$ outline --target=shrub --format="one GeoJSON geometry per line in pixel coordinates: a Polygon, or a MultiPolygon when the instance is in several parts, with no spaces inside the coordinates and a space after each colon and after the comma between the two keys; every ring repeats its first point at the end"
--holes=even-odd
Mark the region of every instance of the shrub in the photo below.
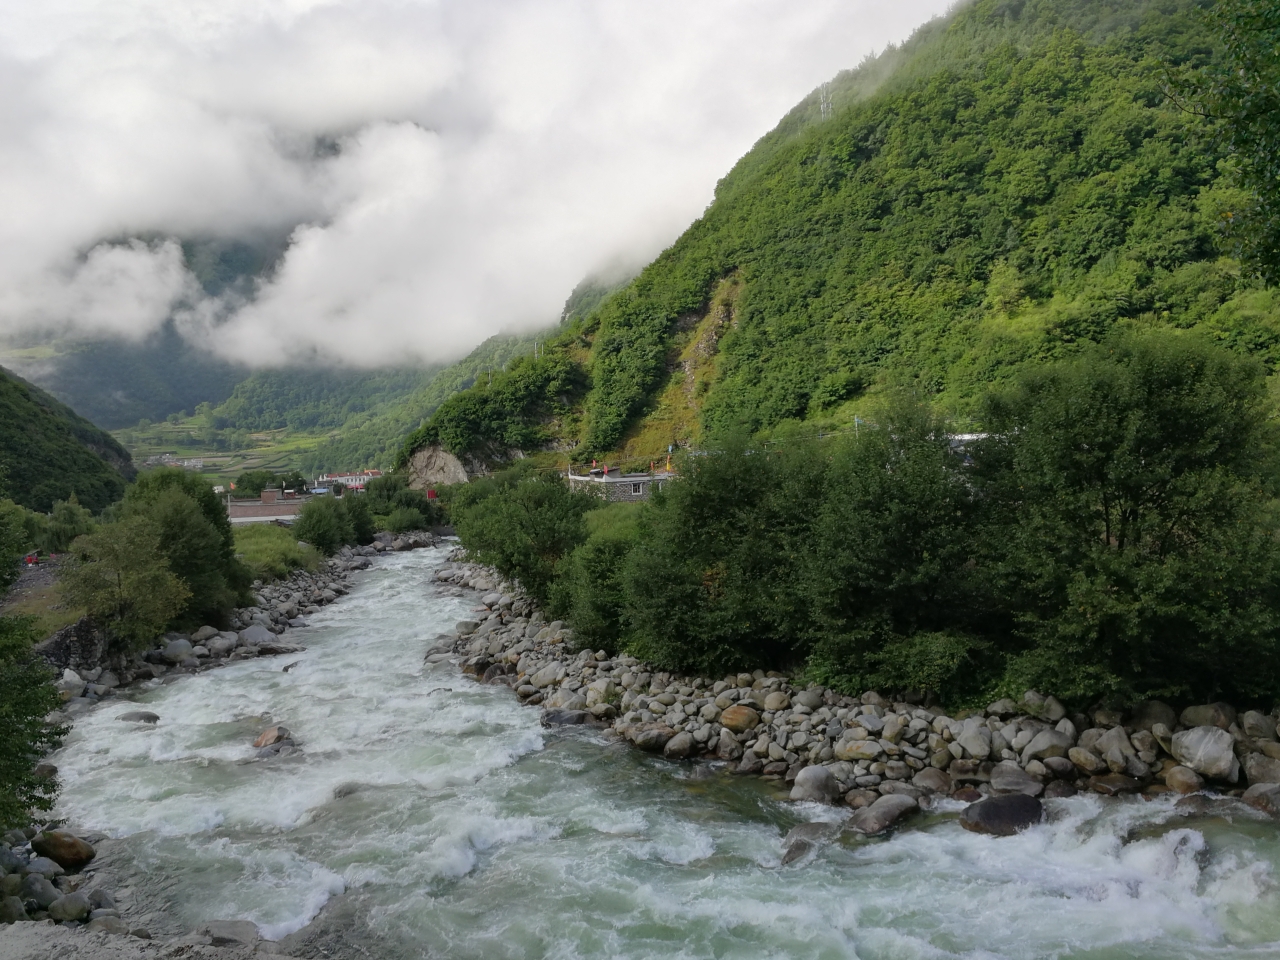
{"type": "Polygon", "coordinates": [[[426,517],[417,509],[410,507],[396,507],[383,521],[380,525],[381,529],[397,533],[424,529],[428,524],[426,517]]]}
{"type": "Polygon", "coordinates": [[[329,495],[314,498],[303,505],[292,529],[298,540],[310,544],[328,556],[333,554],[343,545],[354,541],[355,535],[350,518],[340,499],[329,495]]]}
{"type": "Polygon", "coordinates": [[[376,531],[376,525],[365,494],[350,493],[340,498],[339,502],[351,527],[351,538],[354,543],[364,545],[372,542],[376,531]]]}
{"type": "Polygon", "coordinates": [[[52,684],[53,672],[32,654],[31,645],[38,638],[26,620],[0,616],[0,727],[5,733],[0,739],[0,829],[24,827],[53,807],[58,786],[56,778],[35,776],[34,768],[46,754],[60,746],[67,729],[47,723],[44,718],[59,705],[59,698],[52,684]]]}
{"type": "Polygon", "coordinates": [[[281,579],[298,569],[313,571],[320,566],[320,554],[314,547],[299,543],[291,530],[271,524],[252,524],[237,527],[234,532],[236,549],[242,560],[256,578],[265,581],[281,579]]]}
{"type": "Polygon", "coordinates": [[[74,603],[84,608],[110,634],[115,650],[137,649],[154,639],[183,608],[190,595],[188,588],[170,569],[161,546],[159,532],[148,518],[135,515],[101,527],[94,533],[80,537],[72,544],[70,561],[62,568],[60,577],[65,595],[74,603]]]}
{"type": "Polygon", "coordinates": [[[570,619],[577,635],[596,649],[603,648],[612,653],[618,653],[624,641],[624,611],[626,595],[621,575],[630,552],[637,541],[639,533],[638,519],[643,505],[635,503],[616,503],[585,514],[588,538],[567,557],[552,594],[552,608],[570,619]]]}

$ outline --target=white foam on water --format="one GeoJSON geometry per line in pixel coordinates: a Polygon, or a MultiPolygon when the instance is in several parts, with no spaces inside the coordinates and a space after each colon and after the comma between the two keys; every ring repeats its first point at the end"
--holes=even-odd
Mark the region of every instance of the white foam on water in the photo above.
{"type": "Polygon", "coordinates": [[[349,595],[295,636],[310,648],[298,656],[249,661],[147,690],[132,703],[110,702],[81,719],[57,761],[65,779],[61,813],[79,827],[127,837],[139,863],[169,883],[174,907],[186,920],[245,918],[276,939],[302,927],[340,891],[354,893],[378,942],[366,952],[388,958],[439,955],[455,958],[696,958],[1097,960],[1280,956],[1280,836],[1271,822],[1185,821],[1171,802],[1107,801],[1089,795],[1050,803],[1051,821],[1009,839],[967,834],[950,816],[926,818],[887,839],[833,844],[793,865],[781,868],[782,838],[797,820],[842,821],[848,810],[787,802],[756,780],[691,778],[686,768],[609,744],[600,734],[578,728],[546,732],[506,688],[480,686],[448,664],[424,669],[420,658],[433,637],[467,616],[472,603],[446,594],[429,576],[441,552],[384,557],[349,595]],[[290,727],[303,750],[296,756],[259,762],[250,743],[272,721],[290,727]],[[118,713],[150,708],[162,717],[156,727],[120,722],[118,713]],[[357,788],[337,801],[333,790],[346,783],[357,788]]]}

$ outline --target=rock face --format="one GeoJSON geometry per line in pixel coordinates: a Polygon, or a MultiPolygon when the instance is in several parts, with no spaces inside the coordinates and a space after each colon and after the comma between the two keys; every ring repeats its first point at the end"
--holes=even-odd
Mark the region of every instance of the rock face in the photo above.
{"type": "Polygon", "coordinates": [[[460,460],[439,446],[428,446],[419,449],[411,456],[408,463],[409,483],[410,489],[421,490],[436,486],[468,482],[469,477],[460,460]]]}
{"type": "Polygon", "coordinates": [[[32,850],[41,856],[49,858],[65,869],[80,869],[93,860],[96,854],[94,848],[90,844],[68,832],[55,830],[41,833],[31,841],[32,850]]]}
{"type": "MultiPolygon", "coordinates": [[[[1234,742],[1232,735],[1225,729],[1214,725],[1201,725],[1172,735],[1172,755],[1183,765],[1203,776],[1213,779],[1225,779],[1233,782],[1238,778],[1239,764],[1233,750],[1234,742]]],[[[1183,714],[1184,718],[1194,710],[1205,710],[1209,708],[1189,708],[1183,714]]]]}
{"type": "Polygon", "coordinates": [[[58,631],[48,638],[34,646],[33,652],[51,665],[61,669],[70,668],[78,670],[82,668],[92,668],[101,662],[107,648],[106,637],[89,618],[85,617],[75,623],[58,631]]]}
{"type": "Polygon", "coordinates": [[[1043,806],[1037,798],[1023,794],[1012,794],[1007,796],[993,797],[973,803],[962,812],[960,819],[961,826],[972,832],[996,836],[1011,836],[1041,822],[1043,818],[1043,806]]]}
{"type": "Polygon", "coordinates": [[[918,803],[914,798],[901,794],[883,795],[868,806],[857,811],[849,822],[849,829],[864,835],[874,835],[886,831],[908,814],[918,809],[918,803]]]}

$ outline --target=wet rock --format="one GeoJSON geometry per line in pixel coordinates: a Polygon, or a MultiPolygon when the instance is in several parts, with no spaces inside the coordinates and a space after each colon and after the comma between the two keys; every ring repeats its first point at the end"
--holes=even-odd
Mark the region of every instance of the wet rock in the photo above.
{"type": "Polygon", "coordinates": [[[146,940],[152,939],[152,935],[148,929],[144,927],[129,928],[128,934],[135,938],[146,940]]]}
{"type": "Polygon", "coordinates": [[[62,895],[47,877],[32,873],[22,879],[19,895],[23,901],[30,900],[38,904],[42,909],[46,909],[62,895]]]}
{"type": "Polygon", "coordinates": [[[742,756],[743,751],[741,746],[731,731],[722,728],[715,749],[718,758],[724,760],[735,760],[742,756]]]}
{"type": "Polygon", "coordinates": [[[259,748],[268,747],[282,742],[291,738],[291,733],[286,727],[279,725],[275,725],[264,730],[253,743],[254,748],[259,748]]]}
{"type": "Polygon", "coordinates": [[[94,859],[96,854],[92,845],[68,832],[55,830],[42,833],[31,841],[32,850],[41,856],[49,858],[64,868],[70,870],[82,868],[94,859]]]}
{"type": "Polygon", "coordinates": [[[1165,782],[1168,787],[1181,794],[1194,793],[1204,788],[1204,780],[1196,772],[1185,766],[1177,765],[1169,769],[1165,774],[1165,782]]]}
{"type": "Polygon", "coordinates": [[[1273,817],[1280,817],[1280,783],[1258,783],[1248,788],[1241,798],[1244,803],[1273,817]]]}
{"type": "Polygon", "coordinates": [[[762,759],[752,753],[748,752],[742,758],[738,765],[734,768],[733,773],[740,775],[749,775],[758,774],[762,772],[765,765],[762,759]]]}
{"type": "Polygon", "coordinates": [[[253,946],[259,941],[259,934],[257,926],[250,921],[242,921],[217,920],[211,921],[201,928],[201,934],[210,937],[212,946],[235,946],[240,945],[253,946]]]}
{"type": "Polygon", "coordinates": [[[1066,780],[1054,780],[1045,786],[1043,796],[1046,799],[1062,798],[1076,795],[1078,791],[1074,784],[1066,780]]]}
{"type": "Polygon", "coordinates": [[[923,791],[946,795],[950,793],[952,786],[951,778],[946,772],[932,767],[928,767],[916,773],[912,779],[912,784],[923,791]]]}
{"type": "Polygon", "coordinates": [[[897,794],[891,794],[880,798],[868,806],[857,811],[849,821],[849,829],[864,835],[873,835],[885,832],[904,817],[918,809],[918,804],[916,800],[908,796],[897,794]]]}
{"type": "Polygon", "coordinates": [[[962,827],[972,832],[994,836],[1011,836],[1041,822],[1044,813],[1042,802],[1034,797],[1019,793],[987,798],[971,804],[961,813],[960,822],[962,827]]]}
{"type": "Polygon", "coordinates": [[[804,767],[796,776],[790,798],[794,801],[805,801],[825,803],[833,803],[842,795],[841,787],[829,768],[819,765],[804,767]]]}
{"type": "MultiPolygon", "coordinates": [[[[1213,779],[1227,779],[1233,782],[1238,778],[1239,765],[1234,753],[1234,739],[1227,730],[1215,725],[1198,725],[1191,729],[1174,734],[1171,743],[1173,756],[1183,765],[1206,777],[1213,779]]],[[[1198,708],[1189,708],[1184,713],[1184,718],[1188,712],[1198,708]]]]}
{"type": "Polygon", "coordinates": [[[742,704],[735,704],[723,710],[720,719],[721,725],[734,733],[742,733],[753,728],[760,723],[760,715],[756,710],[742,704]]]}
{"type": "Polygon", "coordinates": [[[80,697],[84,694],[87,684],[74,670],[66,668],[61,678],[54,684],[61,700],[66,701],[80,697]]]}
{"type": "Polygon", "coordinates": [[[1137,793],[1141,788],[1141,783],[1136,779],[1123,774],[1112,773],[1089,778],[1088,783],[1089,788],[1095,792],[1108,796],[1114,796],[1129,793],[1137,793]]]}
{"type": "Polygon", "coordinates": [[[256,648],[264,644],[273,643],[275,635],[265,627],[260,624],[254,624],[238,633],[238,640],[241,645],[256,648]]]}
{"type": "Polygon", "coordinates": [[[15,896],[7,896],[0,899],[0,923],[9,923],[25,921],[29,919],[23,906],[22,900],[15,896]]]}
{"type": "Polygon", "coordinates": [[[840,832],[840,825],[826,822],[813,822],[797,825],[787,834],[783,841],[785,851],[780,864],[785,866],[802,858],[812,851],[832,841],[840,832]]]}
{"type": "Polygon", "coordinates": [[[1047,772],[1060,779],[1074,779],[1076,775],[1076,768],[1073,762],[1067,757],[1048,757],[1041,761],[1047,772]]]}
{"type": "Polygon", "coordinates": [[[666,758],[672,760],[685,759],[692,755],[696,748],[696,744],[690,732],[685,731],[676,734],[667,741],[663,748],[663,753],[666,758]]]}
{"type": "Polygon", "coordinates": [[[1236,721],[1237,713],[1231,705],[1220,702],[1210,704],[1192,706],[1184,709],[1180,717],[1180,721],[1183,726],[1189,728],[1205,726],[1217,727],[1225,731],[1236,721]]]}
{"type": "Polygon", "coordinates": [[[1024,794],[1028,796],[1038,796],[1044,789],[1042,784],[1013,761],[1003,761],[993,767],[990,777],[991,790],[997,795],[1012,794],[1024,794]]]}
{"type": "Polygon", "coordinates": [[[50,918],[59,921],[70,921],[77,922],[87,918],[92,909],[87,896],[77,892],[64,895],[53,901],[47,908],[50,918]]]}
{"type": "Polygon", "coordinates": [[[158,715],[147,711],[129,711],[119,715],[115,718],[121,721],[154,724],[160,719],[158,715]]]}
{"type": "Polygon", "coordinates": [[[541,722],[543,726],[581,725],[589,721],[591,715],[587,710],[550,709],[543,712],[541,722]]]}
{"type": "Polygon", "coordinates": [[[1267,783],[1280,783],[1280,760],[1273,759],[1260,753],[1251,753],[1246,756],[1244,767],[1247,778],[1250,784],[1267,783]]]}
{"type": "Polygon", "coordinates": [[[663,750],[670,739],[675,736],[675,730],[663,724],[646,724],[632,730],[631,740],[637,748],[650,752],[659,752],[663,750]]]}

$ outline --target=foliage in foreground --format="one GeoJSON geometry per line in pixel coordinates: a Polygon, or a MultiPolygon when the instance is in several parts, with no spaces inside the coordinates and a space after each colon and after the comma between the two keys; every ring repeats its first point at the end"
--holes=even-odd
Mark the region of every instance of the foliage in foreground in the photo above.
{"type": "Polygon", "coordinates": [[[31,653],[31,646],[37,639],[29,624],[18,618],[0,617],[0,729],[5,732],[0,738],[0,829],[24,827],[53,807],[58,787],[57,778],[35,776],[34,769],[47,753],[57,748],[66,732],[65,728],[46,723],[44,718],[60,704],[52,682],[54,673],[31,653]]]}
{"type": "Polygon", "coordinates": [[[1034,687],[1077,702],[1103,697],[1270,697],[1280,685],[1280,524],[1275,485],[1280,463],[1262,367],[1185,334],[1125,331],[1054,365],[1028,368],[1012,388],[991,394],[983,410],[987,436],[960,450],[943,423],[922,404],[901,398],[880,410],[873,427],[825,441],[764,445],[738,438],[683,461],[680,479],[643,508],[623,510],[576,498],[561,483],[521,471],[470,486],[455,512],[459,534],[469,549],[553,604],[593,645],[630,650],[665,668],[716,672],[751,667],[805,668],[812,677],[845,689],[927,689],[954,700],[1034,687]]]}
{"type": "Polygon", "coordinates": [[[320,554],[315,548],[298,542],[292,530],[270,524],[252,524],[239,527],[234,532],[236,552],[255,578],[267,582],[284,578],[296,570],[314,571],[319,568],[320,554]]]}

